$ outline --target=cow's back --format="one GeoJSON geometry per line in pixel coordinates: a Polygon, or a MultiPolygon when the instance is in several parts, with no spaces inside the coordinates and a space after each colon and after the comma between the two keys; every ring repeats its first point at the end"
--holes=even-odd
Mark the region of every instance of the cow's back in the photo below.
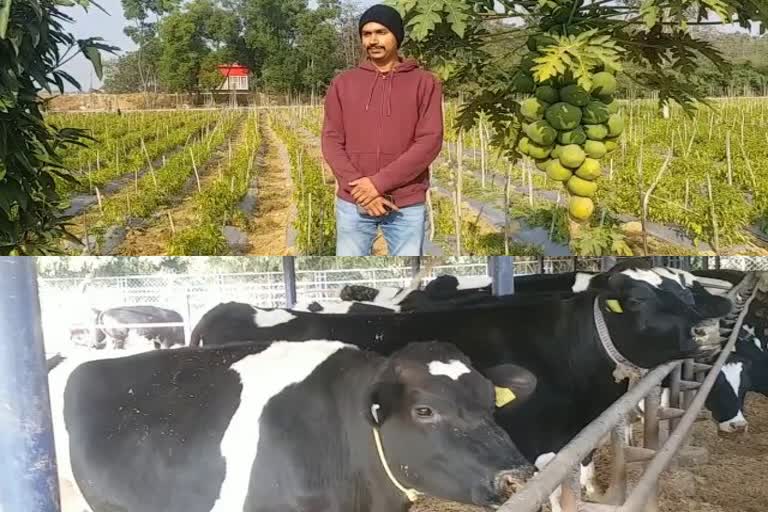
{"type": "Polygon", "coordinates": [[[198,357],[193,360],[173,357],[172,352],[158,351],[125,358],[86,363],[72,373],[64,394],[64,416],[69,434],[71,464],[83,494],[93,506],[95,512],[110,510],[150,510],[206,512],[212,508],[225,474],[225,465],[218,449],[224,432],[239,403],[240,387],[237,375],[198,357]]]}

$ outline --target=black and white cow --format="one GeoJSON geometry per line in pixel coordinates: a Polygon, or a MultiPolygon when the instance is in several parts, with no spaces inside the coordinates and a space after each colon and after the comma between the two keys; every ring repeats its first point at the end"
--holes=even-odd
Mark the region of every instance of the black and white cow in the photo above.
{"type": "Polygon", "coordinates": [[[315,339],[336,339],[385,354],[392,353],[408,341],[424,341],[436,338],[455,343],[482,373],[486,368],[513,361],[531,370],[539,379],[534,398],[513,412],[501,411],[497,417],[531,462],[545,452],[557,451],[585,426],[626,391],[626,382],[616,383],[613,376],[615,365],[601,344],[593,320],[594,302],[598,302],[614,342],[623,356],[642,368],[652,368],[663,362],[692,356],[699,351],[690,331],[705,316],[675,295],[619,273],[611,275],[604,289],[575,294],[508,297],[504,302],[445,311],[432,311],[379,315],[316,315],[284,310],[222,305],[207,318],[199,333],[208,345],[237,340],[267,341],[277,339],[292,341],[315,339]],[[620,310],[611,310],[605,301],[615,301],[622,306],[620,310]]]}
{"type": "Polygon", "coordinates": [[[478,303],[488,302],[492,298],[491,291],[491,278],[487,276],[464,276],[440,275],[426,285],[424,289],[388,288],[377,289],[359,285],[348,285],[343,288],[340,294],[342,301],[371,301],[379,306],[387,305],[401,312],[446,309],[478,303]]]}
{"type": "Polygon", "coordinates": [[[152,306],[139,305],[137,306],[124,306],[112,308],[105,310],[92,310],[94,315],[93,322],[97,326],[93,331],[89,325],[70,329],[70,339],[77,344],[82,344],[82,338],[86,338],[85,344],[92,347],[101,349],[106,346],[108,336],[112,341],[112,348],[124,348],[128,339],[131,335],[144,340],[157,349],[166,349],[185,345],[184,326],[125,327],[126,325],[137,324],[183,323],[183,318],[179,313],[173,310],[152,306]]]}
{"type": "Polygon", "coordinates": [[[534,470],[493,418],[495,408],[517,409],[529,398],[536,382],[531,373],[513,364],[496,365],[481,375],[453,344],[435,342],[406,344],[386,357],[341,342],[308,340],[303,343],[284,342],[231,344],[223,347],[153,351],[131,356],[60,364],[50,375],[56,447],[63,493],[77,512],[84,507],[95,512],[133,511],[194,512],[275,512],[279,511],[346,512],[387,512],[408,510],[411,501],[421,494],[475,505],[495,507],[522,486],[534,470]]]}

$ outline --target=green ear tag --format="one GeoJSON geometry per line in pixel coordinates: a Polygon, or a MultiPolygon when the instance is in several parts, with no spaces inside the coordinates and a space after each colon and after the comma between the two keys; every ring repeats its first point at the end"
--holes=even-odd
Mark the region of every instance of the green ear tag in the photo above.
{"type": "Polygon", "coordinates": [[[619,314],[623,313],[623,310],[618,300],[612,299],[608,299],[610,300],[606,300],[606,304],[611,311],[615,313],[619,314]]]}

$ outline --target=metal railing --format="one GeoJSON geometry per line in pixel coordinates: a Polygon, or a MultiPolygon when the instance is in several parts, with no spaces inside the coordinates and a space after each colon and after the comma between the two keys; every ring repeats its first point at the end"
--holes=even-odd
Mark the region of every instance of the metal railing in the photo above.
{"type": "Polygon", "coordinates": [[[555,458],[522,489],[499,508],[497,512],[537,512],[559,485],[562,490],[560,502],[563,512],[634,512],[656,510],[658,479],[681,449],[701,411],[717,376],[736,343],[742,323],[757,290],[754,274],[748,274],[745,279],[726,294],[735,304],[734,312],[725,318],[731,324],[729,337],[713,365],[697,363],[692,360],[668,362],[650,371],[556,454],[555,458]],[[610,486],[604,496],[605,503],[591,503],[582,501],[578,466],[587,454],[598,447],[603,437],[610,432],[613,455],[610,486]],[[645,398],[644,417],[644,447],[627,446],[624,433],[627,415],[645,398]],[[644,473],[627,498],[627,465],[632,463],[647,463],[644,473]],[[670,407],[660,407],[661,383],[670,373],[670,407]],[[669,421],[673,431],[663,443],[660,425],[661,421],[669,421]],[[695,381],[695,375],[704,371],[709,372],[703,382],[695,381]],[[680,409],[681,395],[684,408],[680,409]]]}

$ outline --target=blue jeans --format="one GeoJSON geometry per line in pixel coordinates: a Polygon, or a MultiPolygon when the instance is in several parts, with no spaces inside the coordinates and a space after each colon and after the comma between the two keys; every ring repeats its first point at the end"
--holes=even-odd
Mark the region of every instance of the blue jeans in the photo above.
{"type": "Polygon", "coordinates": [[[356,204],[348,202],[337,197],[336,204],[337,256],[370,256],[378,228],[381,228],[388,247],[389,256],[421,256],[425,237],[426,211],[426,204],[421,204],[405,207],[381,217],[374,217],[358,212],[356,204]]]}

